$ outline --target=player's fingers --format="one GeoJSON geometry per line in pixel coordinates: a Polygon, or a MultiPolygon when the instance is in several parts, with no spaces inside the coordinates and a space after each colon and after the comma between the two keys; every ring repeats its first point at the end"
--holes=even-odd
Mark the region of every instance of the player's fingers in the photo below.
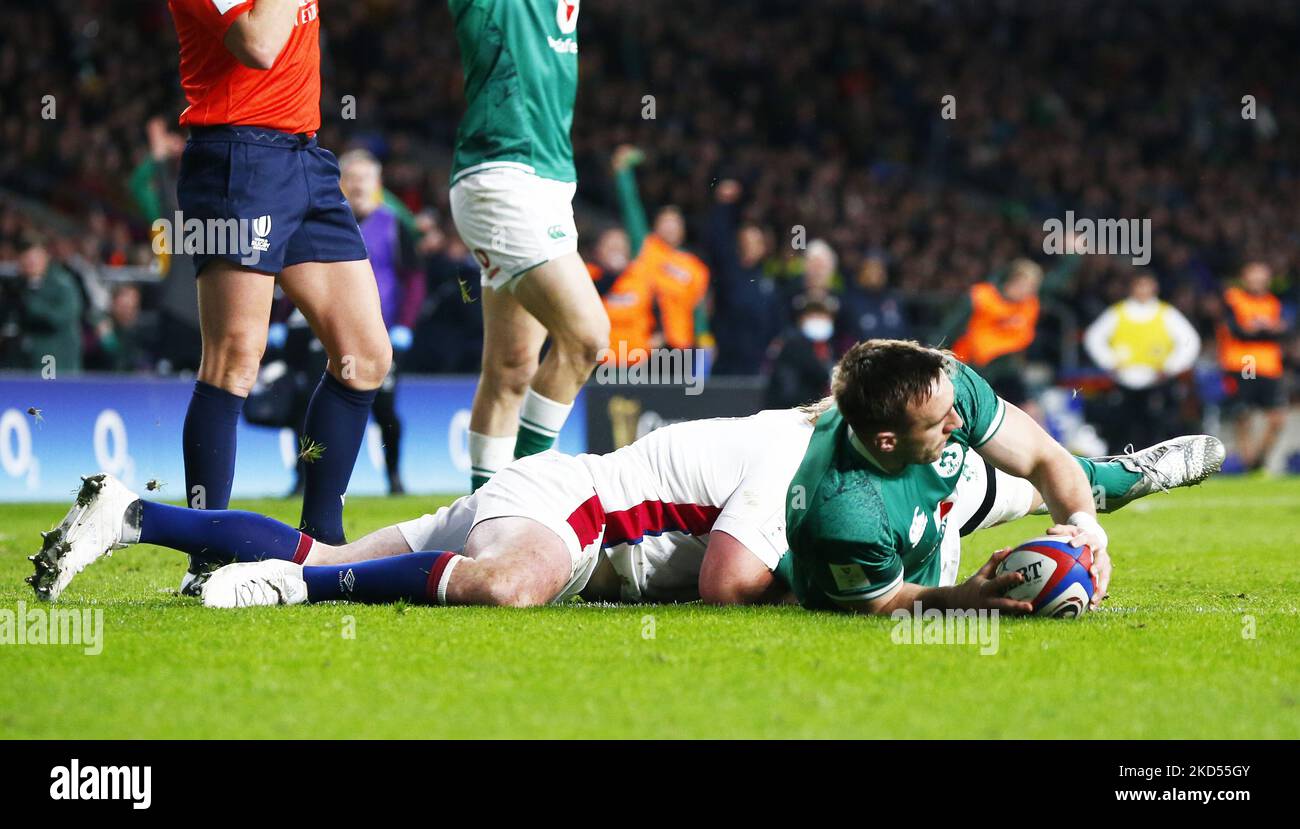
{"type": "Polygon", "coordinates": [[[1112,565],[1108,554],[1104,550],[1095,557],[1091,571],[1094,581],[1094,586],[1092,606],[1095,610],[1108,594],[1108,586],[1112,571],[1112,565]]]}
{"type": "Polygon", "coordinates": [[[1065,524],[1055,524],[1046,532],[1050,535],[1065,535],[1074,536],[1081,532],[1081,529],[1077,526],[1065,524]]]}
{"type": "Polygon", "coordinates": [[[1007,547],[996,551],[991,555],[989,559],[978,571],[977,575],[983,578],[991,578],[997,565],[1010,554],[1012,548],[1007,547]]]}
{"type": "Polygon", "coordinates": [[[1097,547],[1097,540],[1092,534],[1082,531],[1072,537],[1069,542],[1072,547],[1080,547],[1086,545],[1094,549],[1097,547]]]}
{"type": "Polygon", "coordinates": [[[1025,578],[1024,575],[1018,572],[1007,572],[989,580],[986,584],[985,592],[990,594],[999,596],[1003,594],[1008,590],[1024,582],[1025,578]]]}
{"type": "Polygon", "coordinates": [[[995,609],[1003,613],[1007,613],[1013,615],[1026,615],[1032,612],[1033,608],[1032,603],[1003,597],[992,598],[988,601],[989,609],[995,609]]]}

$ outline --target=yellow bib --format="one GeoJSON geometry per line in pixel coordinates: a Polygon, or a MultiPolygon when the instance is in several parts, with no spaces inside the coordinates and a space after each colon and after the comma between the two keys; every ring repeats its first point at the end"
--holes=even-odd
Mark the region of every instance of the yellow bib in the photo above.
{"type": "Polygon", "coordinates": [[[1117,306],[1118,322],[1111,338],[1111,346],[1118,358],[1117,368],[1126,368],[1142,366],[1160,370],[1174,350],[1174,341],[1168,332],[1165,316],[1169,307],[1165,302],[1160,302],[1156,314],[1148,321],[1137,321],[1127,312],[1127,303],[1121,303],[1117,306]]]}

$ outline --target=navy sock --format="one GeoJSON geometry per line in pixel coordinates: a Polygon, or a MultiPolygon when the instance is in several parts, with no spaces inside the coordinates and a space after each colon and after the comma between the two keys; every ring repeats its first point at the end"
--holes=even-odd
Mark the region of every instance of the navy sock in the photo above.
{"type": "Polygon", "coordinates": [[[438,604],[437,587],[447,564],[457,556],[454,552],[419,552],[348,564],[303,567],[303,577],[307,585],[308,600],[312,602],[340,600],[368,603],[383,603],[401,600],[424,604],[438,604]]]}
{"type": "Polygon", "coordinates": [[[279,521],[256,513],[228,510],[194,510],[150,501],[140,500],[139,505],[140,543],[162,546],[182,551],[203,562],[223,564],[235,561],[246,562],[267,559],[283,559],[301,563],[311,548],[312,538],[279,521]]]}
{"type": "Polygon", "coordinates": [[[235,465],[237,425],[246,399],[204,382],[197,380],[187,412],[183,428],[183,449],[186,483],[186,501],[191,506],[202,509],[224,510],[228,507],[235,465]]]}
{"type": "Polygon", "coordinates": [[[320,449],[319,455],[306,464],[305,487],[300,530],[325,543],[336,545],[345,543],[342,522],[343,500],[364,434],[368,417],[378,390],[358,391],[345,386],[326,372],[314,393],[308,408],[304,426],[304,438],[320,449]]]}

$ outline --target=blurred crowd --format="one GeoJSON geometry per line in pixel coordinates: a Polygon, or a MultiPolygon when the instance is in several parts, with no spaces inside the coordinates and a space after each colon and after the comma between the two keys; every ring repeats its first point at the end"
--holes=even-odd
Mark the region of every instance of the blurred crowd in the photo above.
{"type": "MultiPolygon", "coordinates": [[[[580,22],[581,72],[574,132],[583,252],[625,342],[708,349],[715,374],[768,374],[773,403],[800,402],[825,386],[828,365],[847,344],[865,336],[910,336],[951,347],[982,321],[977,284],[1003,291],[1033,264],[1034,329],[1002,373],[1024,400],[1053,382],[1123,388],[1084,333],[1142,282],[1188,322],[1175,343],[1184,351],[1193,331],[1198,348],[1165,408],[1192,422],[1215,397],[1223,331],[1233,315],[1224,294],[1253,262],[1280,303],[1281,394],[1293,391],[1300,354],[1294,323],[1300,288],[1300,79],[1289,69],[1300,34],[1300,8],[1279,0],[1204,3],[820,0],[655,4],[612,0],[584,5],[580,22]],[[1137,269],[1126,256],[1044,254],[1043,222],[1069,210],[1081,216],[1150,219],[1151,261],[1137,269]]],[[[56,329],[71,364],[102,370],[186,371],[197,359],[181,262],[159,262],[150,247],[149,223],[168,210],[168,171],[179,149],[175,38],[165,3],[50,0],[5,5],[0,60],[0,189],[40,207],[0,207],[0,361],[36,370],[46,328],[56,329]]],[[[477,266],[457,237],[447,209],[448,155],[462,104],[459,59],[446,4],[424,0],[360,0],[323,8],[323,144],[338,151],[362,146],[384,162],[384,186],[409,215],[427,287],[403,370],[471,373],[478,369],[477,266]]]]}

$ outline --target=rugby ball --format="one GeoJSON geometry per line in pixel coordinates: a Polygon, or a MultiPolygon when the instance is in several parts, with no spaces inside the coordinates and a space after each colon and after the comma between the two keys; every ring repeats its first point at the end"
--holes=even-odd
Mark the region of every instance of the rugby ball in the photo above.
{"type": "Polygon", "coordinates": [[[1035,615],[1059,618],[1078,618],[1087,611],[1096,585],[1091,575],[1092,555],[1089,546],[1071,547],[1068,538],[1059,536],[1043,536],[1026,541],[1014,549],[996,568],[997,575],[1010,571],[1021,572],[1025,577],[1025,581],[1009,590],[1005,595],[1014,599],[1032,602],[1035,615]]]}

